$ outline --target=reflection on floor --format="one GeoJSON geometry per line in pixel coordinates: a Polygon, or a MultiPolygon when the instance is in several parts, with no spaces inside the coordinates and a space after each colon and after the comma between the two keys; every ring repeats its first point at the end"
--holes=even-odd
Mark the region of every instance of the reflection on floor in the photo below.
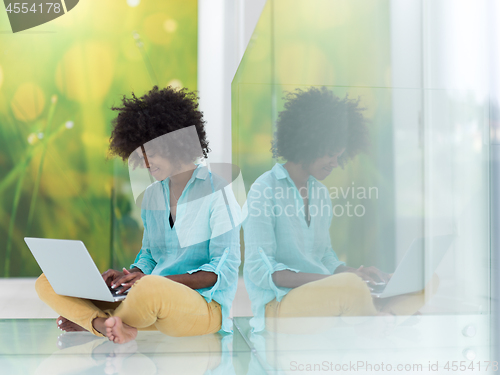
{"type": "MultiPolygon", "coordinates": [[[[41,301],[36,294],[34,286],[36,278],[0,278],[0,319],[0,375],[57,374],[145,374],[247,374],[251,355],[250,349],[237,330],[230,336],[211,335],[200,338],[177,338],[167,337],[155,332],[140,332],[137,340],[133,343],[123,346],[115,345],[104,339],[99,339],[88,333],[63,334],[56,326],[55,319],[58,315],[41,301]]],[[[237,316],[251,315],[250,302],[241,278],[238,284],[238,296],[232,312],[237,316]]]]}
{"type": "Polygon", "coordinates": [[[223,335],[217,334],[194,337],[177,338],[165,336],[158,332],[140,332],[136,340],[123,345],[114,344],[103,338],[99,338],[87,332],[62,333],[57,328],[53,319],[26,319],[22,320],[0,320],[0,329],[2,340],[0,344],[0,374],[5,375],[46,374],[54,375],[65,374],[131,374],[140,375],[167,374],[247,374],[251,354],[249,348],[237,330],[233,335],[223,335]]]}
{"type": "Polygon", "coordinates": [[[281,374],[370,373],[445,373],[447,362],[451,370],[452,363],[465,365],[467,370],[460,373],[482,374],[493,373],[493,366],[486,370],[487,361],[491,360],[489,316],[484,315],[413,316],[403,321],[394,321],[385,317],[363,318],[325,318],[281,320],[274,325],[283,333],[268,332],[259,334],[251,334],[248,318],[234,318],[234,334],[179,338],[169,337],[157,332],[139,332],[137,340],[123,345],[117,345],[86,332],[62,333],[57,328],[53,319],[22,319],[0,320],[0,373],[7,375],[44,374],[207,374],[240,375],[281,374]]]}
{"type": "Polygon", "coordinates": [[[248,319],[235,318],[234,324],[254,353],[251,358],[248,374],[258,373],[262,367],[269,374],[281,373],[286,374],[304,373],[309,374],[341,373],[348,374],[352,373],[369,374],[379,373],[430,374],[452,373],[456,365],[461,374],[498,373],[498,363],[491,344],[490,316],[485,315],[430,315],[426,316],[399,317],[395,319],[388,316],[339,318],[292,318],[271,322],[279,332],[251,333],[248,319]]]}

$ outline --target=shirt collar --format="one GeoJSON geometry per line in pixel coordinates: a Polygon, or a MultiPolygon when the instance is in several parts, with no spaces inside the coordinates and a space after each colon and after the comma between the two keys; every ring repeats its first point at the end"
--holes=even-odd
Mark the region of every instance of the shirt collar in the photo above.
{"type": "MultiPolygon", "coordinates": [[[[276,163],[273,168],[272,171],[277,180],[281,180],[286,179],[293,185],[295,186],[295,184],[290,176],[290,175],[286,169],[283,165],[284,164],[276,163]]],[[[313,184],[316,179],[312,176],[308,176],[310,177],[306,180],[313,184]]]]}
{"type": "Polygon", "coordinates": [[[283,164],[277,163],[276,163],[272,169],[272,172],[278,180],[283,179],[289,178],[289,176],[288,171],[284,168],[283,164]]]}
{"type": "Polygon", "coordinates": [[[207,177],[209,172],[207,166],[205,166],[201,164],[200,163],[192,174],[196,176],[194,177],[202,180],[205,180],[207,177]]]}
{"type": "MultiPolygon", "coordinates": [[[[187,182],[186,187],[190,185],[195,178],[203,180],[205,180],[208,175],[208,168],[205,166],[201,164],[197,164],[197,166],[194,170],[192,175],[189,181],[187,182]]],[[[166,179],[161,181],[162,185],[168,188],[170,177],[166,179]]]]}
{"type": "MultiPolygon", "coordinates": [[[[272,169],[272,172],[278,180],[284,179],[288,179],[291,182],[293,182],[286,168],[285,168],[283,164],[277,163],[276,163],[272,169]]],[[[312,181],[312,182],[316,181],[314,177],[310,175],[308,178],[308,181],[312,181]]]]}

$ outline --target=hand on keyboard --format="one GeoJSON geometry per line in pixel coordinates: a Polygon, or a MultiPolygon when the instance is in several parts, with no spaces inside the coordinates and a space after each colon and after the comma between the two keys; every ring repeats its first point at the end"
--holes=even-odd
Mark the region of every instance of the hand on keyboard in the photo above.
{"type": "Polygon", "coordinates": [[[119,296],[128,293],[129,289],[126,289],[126,290],[122,292],[122,290],[125,288],[121,286],[115,289],[110,288],[111,293],[112,291],[113,296],[119,296]]]}
{"type": "Polygon", "coordinates": [[[146,275],[141,272],[131,272],[125,269],[123,269],[124,276],[120,277],[114,281],[110,288],[118,290],[117,295],[121,295],[127,292],[132,285],[146,275]]]}

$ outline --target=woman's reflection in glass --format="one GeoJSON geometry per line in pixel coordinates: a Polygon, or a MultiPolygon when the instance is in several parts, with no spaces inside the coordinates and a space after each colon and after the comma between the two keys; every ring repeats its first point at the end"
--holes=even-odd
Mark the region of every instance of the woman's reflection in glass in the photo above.
{"type": "MultiPolygon", "coordinates": [[[[342,166],[361,152],[365,151],[369,144],[369,132],[360,102],[346,97],[341,99],[325,88],[311,88],[304,90],[299,89],[286,95],[284,109],[279,115],[272,147],[273,157],[287,160],[284,164],[276,163],[272,169],[259,177],[251,187],[247,201],[248,217],[244,225],[245,254],[244,273],[245,282],[251,300],[254,317],[251,321],[254,333],[265,329],[294,332],[305,329],[292,320],[287,328],[283,318],[390,315],[414,313],[425,303],[423,293],[408,299],[395,299],[382,307],[373,300],[368,285],[388,281],[391,276],[373,267],[349,267],[338,258],[331,244],[329,229],[332,223],[333,211],[328,189],[320,182],[332,173],[335,168],[342,166]],[[281,328],[271,327],[279,323],[281,328]]],[[[320,324],[318,319],[314,319],[313,324],[320,324]]]]}

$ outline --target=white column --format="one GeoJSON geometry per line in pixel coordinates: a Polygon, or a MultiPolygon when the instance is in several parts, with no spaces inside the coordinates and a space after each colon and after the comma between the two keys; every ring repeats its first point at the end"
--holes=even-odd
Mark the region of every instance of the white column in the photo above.
{"type": "Polygon", "coordinates": [[[198,0],[198,88],[200,99],[200,108],[207,123],[207,129],[208,137],[212,151],[209,156],[209,162],[222,162],[231,163],[231,83],[238,66],[265,4],[267,0],[198,0]]]}

